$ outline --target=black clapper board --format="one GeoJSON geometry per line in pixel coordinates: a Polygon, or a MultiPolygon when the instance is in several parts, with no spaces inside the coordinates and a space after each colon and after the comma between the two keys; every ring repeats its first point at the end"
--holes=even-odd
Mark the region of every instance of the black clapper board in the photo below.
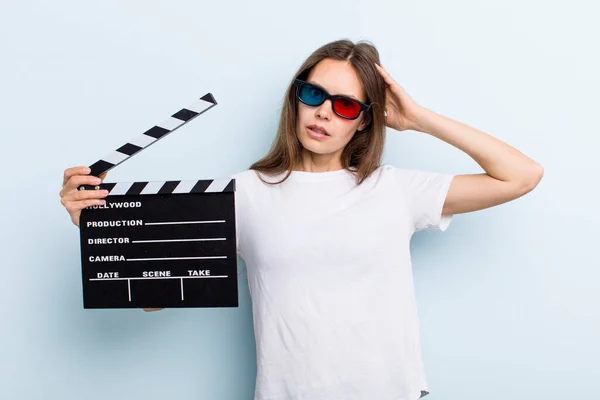
{"type": "MultiPolygon", "coordinates": [[[[97,186],[81,185],[78,190],[94,190],[105,189],[109,191],[105,206],[92,206],[82,210],[80,219],[83,301],[84,308],[107,308],[238,307],[238,295],[235,214],[235,179],[223,180],[165,181],[102,183],[97,186]]],[[[92,175],[99,176],[159,140],[217,104],[213,96],[209,93],[192,104],[180,110],[167,119],[90,166],[92,175]]]]}

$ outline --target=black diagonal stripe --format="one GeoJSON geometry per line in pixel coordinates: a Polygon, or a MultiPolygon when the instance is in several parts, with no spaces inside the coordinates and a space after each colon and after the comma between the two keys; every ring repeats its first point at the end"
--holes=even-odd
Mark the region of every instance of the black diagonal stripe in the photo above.
{"type": "Polygon", "coordinates": [[[208,187],[209,187],[212,182],[212,180],[198,180],[196,184],[194,185],[190,191],[190,193],[204,193],[208,187]]]}
{"type": "Polygon", "coordinates": [[[98,177],[101,174],[116,165],[103,160],[99,160],[90,166],[91,171],[90,175],[98,177]]]}
{"type": "Polygon", "coordinates": [[[200,114],[196,112],[185,108],[182,108],[181,110],[171,116],[180,120],[186,121],[186,122],[198,115],[200,114]]]}
{"type": "Polygon", "coordinates": [[[235,190],[235,179],[231,179],[231,180],[227,186],[223,189],[223,192],[234,192],[235,190]]]}
{"type": "Polygon", "coordinates": [[[144,188],[145,188],[148,183],[149,182],[134,182],[125,194],[128,195],[139,195],[144,188]]]}
{"type": "Polygon", "coordinates": [[[208,93],[202,97],[201,96],[201,100],[207,101],[214,104],[218,104],[217,103],[215,99],[212,95],[211,93],[208,93]]]}
{"type": "Polygon", "coordinates": [[[164,128],[158,126],[154,126],[154,127],[145,132],[144,133],[144,134],[155,138],[158,139],[170,132],[170,131],[164,128]]]}
{"type": "Polygon", "coordinates": [[[181,181],[166,181],[165,183],[157,193],[158,194],[168,194],[172,193],[181,181]]]}
{"type": "Polygon", "coordinates": [[[143,149],[143,148],[133,144],[129,143],[128,143],[116,150],[122,153],[130,156],[134,154],[143,149]]]}
{"type": "Polygon", "coordinates": [[[98,185],[100,188],[100,190],[104,189],[109,191],[109,195],[116,184],[117,183],[100,183],[102,184],[98,185]]]}

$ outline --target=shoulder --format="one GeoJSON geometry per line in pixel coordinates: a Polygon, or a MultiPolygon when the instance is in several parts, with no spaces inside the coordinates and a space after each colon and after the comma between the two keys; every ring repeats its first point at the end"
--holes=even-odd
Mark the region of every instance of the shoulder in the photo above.
{"type": "Polygon", "coordinates": [[[389,182],[389,180],[394,178],[394,176],[398,174],[398,171],[402,169],[390,163],[384,163],[386,164],[381,164],[378,168],[373,171],[369,177],[369,178],[374,179],[379,182],[389,182]]]}
{"type": "Polygon", "coordinates": [[[452,174],[434,171],[421,170],[413,168],[401,167],[390,164],[384,164],[379,167],[382,174],[393,176],[396,181],[401,184],[406,184],[427,181],[434,179],[445,179],[454,175],[452,174]]]}
{"type": "Polygon", "coordinates": [[[242,184],[249,185],[256,184],[254,185],[267,186],[263,180],[269,182],[277,182],[285,177],[285,172],[270,174],[266,174],[253,169],[249,169],[247,170],[241,171],[230,175],[230,177],[235,179],[242,184]]]}
{"type": "Polygon", "coordinates": [[[251,183],[254,177],[254,171],[249,169],[230,174],[230,178],[235,180],[236,192],[243,189],[248,187],[251,183]]]}
{"type": "MultiPolygon", "coordinates": [[[[250,169],[237,172],[230,175],[230,177],[234,179],[241,184],[246,185],[263,182],[259,178],[259,174],[256,170],[250,169]]],[[[260,176],[264,179],[269,177],[262,174],[260,176]]]]}
{"type": "Polygon", "coordinates": [[[229,176],[232,178],[238,180],[246,180],[251,178],[251,172],[253,175],[254,171],[249,169],[247,170],[245,170],[234,173],[229,176]]]}
{"type": "Polygon", "coordinates": [[[384,175],[404,175],[416,172],[426,172],[410,168],[403,167],[389,163],[385,163],[380,165],[376,171],[384,175]]]}
{"type": "MultiPolygon", "coordinates": [[[[235,179],[236,192],[237,190],[254,193],[254,192],[262,190],[267,186],[260,177],[265,180],[270,181],[272,178],[269,176],[262,174],[259,175],[258,171],[252,169],[248,169],[231,174],[229,178],[235,179]]],[[[277,180],[273,181],[276,182],[277,180]]]]}
{"type": "Polygon", "coordinates": [[[379,181],[388,183],[405,195],[417,195],[420,199],[424,196],[432,196],[437,198],[440,191],[446,192],[455,174],[396,166],[391,164],[383,164],[378,169],[379,181]]]}
{"type": "Polygon", "coordinates": [[[400,168],[390,163],[384,163],[379,166],[376,171],[380,173],[381,174],[388,174],[392,173],[396,170],[400,168]]]}

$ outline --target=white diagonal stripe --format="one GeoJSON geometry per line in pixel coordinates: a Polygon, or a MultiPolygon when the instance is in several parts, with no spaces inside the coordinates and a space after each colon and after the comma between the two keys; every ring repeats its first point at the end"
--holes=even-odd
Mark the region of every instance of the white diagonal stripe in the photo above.
{"type": "Polygon", "coordinates": [[[165,183],[164,181],[153,181],[148,183],[140,193],[141,194],[156,194],[165,183]]]}
{"type": "Polygon", "coordinates": [[[157,139],[148,135],[143,134],[139,136],[130,141],[129,143],[137,146],[143,148],[147,146],[153,142],[157,140],[157,139]]]}
{"type": "Polygon", "coordinates": [[[172,193],[189,193],[194,186],[197,182],[198,181],[188,180],[186,181],[181,181],[172,193]]]}
{"type": "Polygon", "coordinates": [[[165,120],[158,124],[156,125],[158,126],[166,129],[170,131],[185,123],[186,122],[179,119],[171,117],[169,117],[169,118],[165,120]]]}
{"type": "Polygon", "coordinates": [[[230,183],[230,179],[222,179],[220,180],[214,180],[208,187],[205,191],[206,192],[222,192],[225,187],[230,183]]]}
{"type": "Polygon", "coordinates": [[[118,182],[120,183],[116,183],[116,184],[110,192],[111,195],[122,195],[126,193],[133,184],[133,182],[118,182]]]}
{"type": "Polygon", "coordinates": [[[185,107],[186,109],[194,111],[198,113],[200,113],[204,111],[211,106],[215,105],[211,103],[200,99],[185,107]]]}
{"type": "Polygon", "coordinates": [[[129,157],[131,157],[129,155],[116,151],[114,151],[101,159],[104,161],[106,161],[115,165],[118,164],[129,157]]]}

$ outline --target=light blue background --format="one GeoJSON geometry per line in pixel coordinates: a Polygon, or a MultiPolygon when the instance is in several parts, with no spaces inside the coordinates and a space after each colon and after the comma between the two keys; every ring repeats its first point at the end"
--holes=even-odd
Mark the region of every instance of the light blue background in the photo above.
{"type": "MultiPolygon", "coordinates": [[[[597,398],[600,385],[600,305],[598,246],[600,219],[598,208],[599,100],[598,6],[589,1],[552,2],[507,0],[502,2],[456,1],[262,1],[246,2],[146,1],[2,1],[0,11],[1,245],[0,399],[252,399],[256,369],[251,309],[244,264],[240,261],[240,308],[225,309],[173,309],[148,314],[138,310],[83,310],[78,233],[58,199],[66,167],[90,164],[209,90],[220,105],[109,173],[106,181],[224,178],[247,167],[267,152],[275,133],[285,88],[299,65],[316,48],[334,39],[371,40],[380,51],[382,64],[417,102],[439,113],[474,126],[514,146],[543,165],[546,173],[538,188],[524,197],[491,209],[456,216],[446,233],[432,231],[416,233],[412,245],[424,360],[431,393],[427,400],[476,400],[597,398]]],[[[384,161],[406,167],[455,173],[483,172],[470,157],[442,141],[418,132],[399,132],[389,129],[384,161]]]]}

